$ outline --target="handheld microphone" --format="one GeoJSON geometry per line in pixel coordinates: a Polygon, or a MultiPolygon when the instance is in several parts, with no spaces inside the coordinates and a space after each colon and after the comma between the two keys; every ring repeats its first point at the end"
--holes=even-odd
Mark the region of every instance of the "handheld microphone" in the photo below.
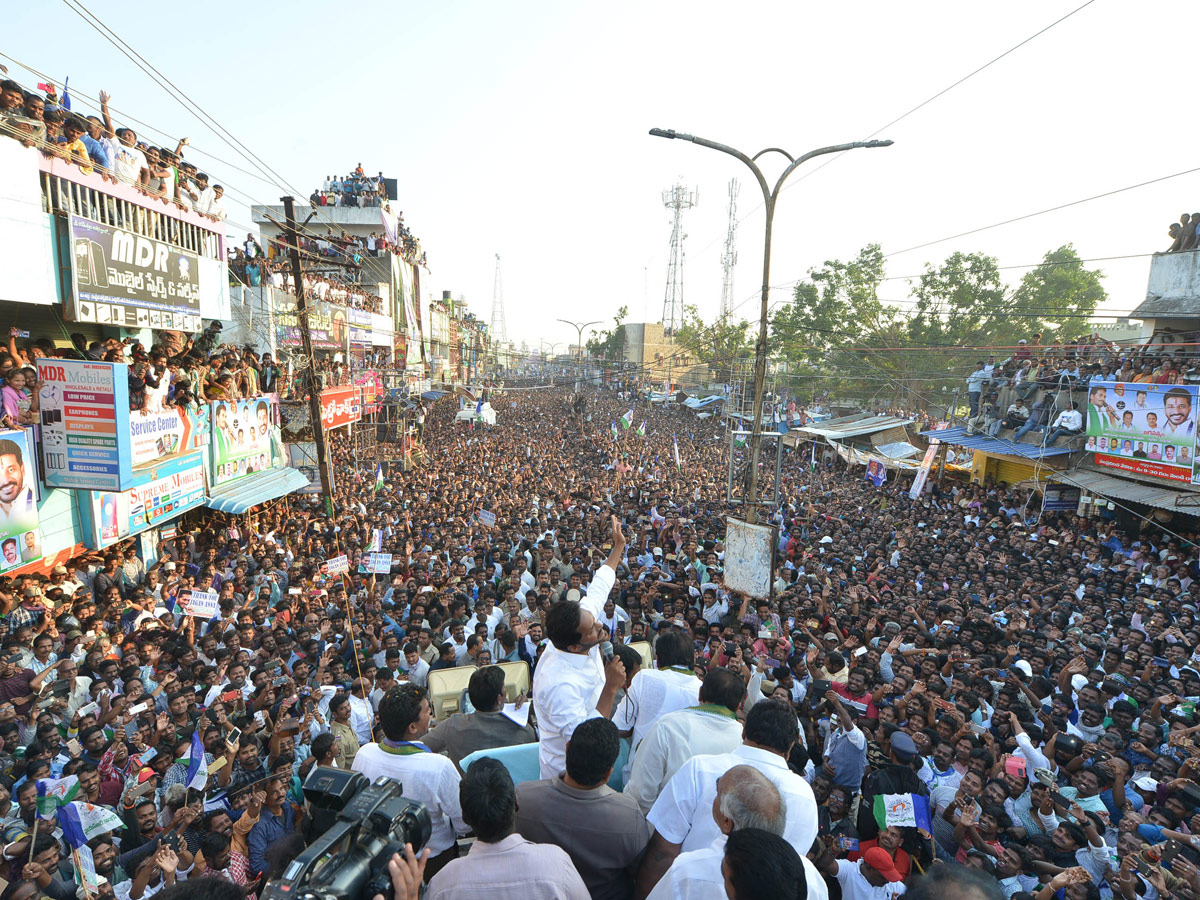
{"type": "Polygon", "coordinates": [[[600,651],[603,658],[606,663],[612,661],[614,654],[614,648],[611,641],[602,641],[599,646],[600,651]]]}

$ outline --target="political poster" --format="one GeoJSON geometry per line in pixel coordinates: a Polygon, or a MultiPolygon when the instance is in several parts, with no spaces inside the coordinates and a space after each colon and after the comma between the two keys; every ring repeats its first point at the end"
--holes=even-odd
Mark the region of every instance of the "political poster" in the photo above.
{"type": "Polygon", "coordinates": [[[211,403],[213,485],[220,485],[280,465],[280,445],[278,431],[278,405],[273,396],[263,396],[211,403]]]}
{"type": "Polygon", "coordinates": [[[219,592],[193,590],[181,597],[181,602],[185,613],[190,616],[207,620],[219,615],[220,611],[219,604],[219,592]]]}
{"type": "Polygon", "coordinates": [[[43,556],[36,488],[36,466],[31,454],[31,443],[28,429],[0,430],[0,573],[37,560],[43,556]]]}
{"type": "Polygon", "coordinates": [[[877,487],[881,487],[887,480],[887,472],[886,467],[881,460],[874,458],[869,458],[865,472],[865,479],[871,482],[877,487]]]}
{"type": "Polygon", "coordinates": [[[326,560],[325,568],[326,574],[331,576],[348,574],[349,570],[349,563],[347,555],[340,555],[326,560]]]}
{"type": "Polygon", "coordinates": [[[1196,447],[1197,387],[1193,385],[1150,384],[1094,380],[1089,384],[1088,395],[1085,451],[1092,452],[1097,466],[1180,482],[1196,482],[1195,453],[1196,447]]]}
{"type": "Polygon", "coordinates": [[[380,574],[386,574],[390,573],[392,565],[392,553],[373,553],[368,553],[368,569],[371,573],[380,574]]]}

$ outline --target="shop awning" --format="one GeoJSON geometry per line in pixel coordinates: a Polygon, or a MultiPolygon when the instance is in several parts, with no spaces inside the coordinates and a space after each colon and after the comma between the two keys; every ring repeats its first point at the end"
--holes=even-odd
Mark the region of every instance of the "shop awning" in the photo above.
{"type": "Polygon", "coordinates": [[[942,442],[998,455],[1005,455],[1037,460],[1071,453],[1070,448],[1054,446],[1044,447],[1034,444],[1020,443],[979,434],[969,435],[965,427],[956,427],[922,432],[920,435],[928,439],[935,438],[942,442]]]}
{"type": "Polygon", "coordinates": [[[1200,492],[1172,487],[1160,487],[1142,482],[1112,476],[1086,469],[1074,469],[1054,473],[1053,480],[1068,484],[1111,499],[1125,500],[1175,512],[1183,512],[1193,516],[1200,516],[1200,492]]]}
{"type": "Polygon", "coordinates": [[[242,514],[257,505],[306,488],[309,483],[304,473],[291,467],[285,467],[252,474],[212,490],[206,504],[210,508],[227,513],[242,514]]]}

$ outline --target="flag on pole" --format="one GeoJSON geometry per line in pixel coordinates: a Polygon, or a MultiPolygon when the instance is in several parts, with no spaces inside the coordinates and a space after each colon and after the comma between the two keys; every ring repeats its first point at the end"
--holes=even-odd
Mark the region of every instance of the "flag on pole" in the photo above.
{"type": "Polygon", "coordinates": [[[69,76],[64,79],[64,86],[60,102],[60,105],[65,109],[69,111],[71,108],[71,101],[68,90],[69,76]]]}
{"type": "Polygon", "coordinates": [[[611,430],[614,440],[618,437],[619,432],[615,420],[611,423],[611,430]]]}
{"type": "Polygon", "coordinates": [[[735,434],[734,441],[734,446],[737,448],[742,448],[746,446],[746,440],[744,434],[735,434]]]}
{"type": "Polygon", "coordinates": [[[810,471],[815,471],[817,467],[817,461],[815,449],[816,447],[816,442],[814,441],[811,446],[811,454],[810,471]]]}
{"type": "Polygon", "coordinates": [[[681,461],[677,443],[677,439],[673,434],[673,444],[674,460],[678,471],[681,471],[681,461]]]}
{"type": "Polygon", "coordinates": [[[646,433],[645,424],[645,419],[637,429],[637,433],[640,437],[644,437],[646,433]]]}
{"type": "Polygon", "coordinates": [[[196,729],[193,733],[189,754],[187,780],[186,784],[188,788],[203,790],[207,784],[208,774],[203,745],[200,736],[200,729],[196,729]]]}
{"type": "Polygon", "coordinates": [[[890,826],[913,827],[931,834],[932,824],[928,798],[921,794],[881,794],[874,797],[873,814],[881,830],[890,826]]]}
{"type": "Polygon", "coordinates": [[[79,848],[98,835],[126,828],[125,823],[117,814],[108,809],[86,802],[75,801],[66,804],[59,810],[58,823],[68,844],[74,848],[79,848]]]}
{"type": "Polygon", "coordinates": [[[376,479],[374,488],[375,492],[378,492],[384,488],[384,475],[381,461],[377,465],[376,479]]]}
{"type": "Polygon", "coordinates": [[[38,779],[36,785],[37,792],[36,799],[37,814],[39,818],[46,820],[53,818],[61,807],[71,802],[79,794],[78,776],[71,775],[60,779],[38,779]]]}
{"type": "Polygon", "coordinates": [[[624,429],[628,429],[631,427],[633,419],[633,407],[629,411],[621,417],[621,424],[624,429]]]}

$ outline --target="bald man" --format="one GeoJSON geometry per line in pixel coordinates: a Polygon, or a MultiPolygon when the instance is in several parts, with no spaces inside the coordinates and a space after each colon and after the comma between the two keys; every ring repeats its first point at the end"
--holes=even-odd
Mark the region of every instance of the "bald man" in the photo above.
{"type": "MultiPolygon", "coordinates": [[[[647,900],[698,900],[720,896],[725,889],[721,867],[728,835],[740,828],[758,828],[780,836],[784,834],[787,817],[786,803],[775,784],[756,768],[738,764],[717,779],[717,794],[711,812],[721,834],[710,847],[679,854],[648,896],[647,900]]],[[[828,891],[824,880],[804,853],[799,853],[806,877],[808,900],[828,900],[828,891]]]]}

